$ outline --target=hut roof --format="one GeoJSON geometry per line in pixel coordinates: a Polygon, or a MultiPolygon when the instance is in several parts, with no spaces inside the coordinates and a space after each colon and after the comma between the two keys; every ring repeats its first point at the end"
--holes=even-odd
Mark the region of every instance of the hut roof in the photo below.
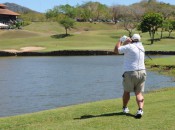
{"type": "Polygon", "coordinates": [[[0,4],[0,14],[7,15],[14,15],[16,16],[21,15],[19,14],[8,9],[7,9],[6,5],[0,4]]]}
{"type": "Polygon", "coordinates": [[[13,15],[17,16],[21,14],[19,14],[14,12],[7,9],[0,9],[0,14],[7,15],[13,15]]]}
{"type": "Polygon", "coordinates": [[[6,8],[6,5],[2,4],[0,4],[0,8],[6,8]]]}

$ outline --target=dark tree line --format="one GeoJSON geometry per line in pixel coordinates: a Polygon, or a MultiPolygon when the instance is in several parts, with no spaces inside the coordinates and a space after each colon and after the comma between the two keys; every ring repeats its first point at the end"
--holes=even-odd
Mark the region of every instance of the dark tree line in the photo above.
{"type": "Polygon", "coordinates": [[[171,36],[171,32],[175,29],[175,6],[166,3],[155,1],[157,0],[143,0],[143,1],[128,6],[120,5],[107,6],[98,2],[87,2],[81,5],[73,6],[72,6],[68,4],[64,5],[56,6],[52,9],[48,10],[45,15],[47,20],[53,21],[57,21],[65,27],[67,34],[67,30],[65,26],[65,23],[69,23],[71,24],[70,28],[73,27],[73,22],[69,19],[73,19],[74,21],[83,22],[111,22],[115,24],[119,23],[120,21],[123,25],[124,29],[128,31],[129,35],[130,36],[131,36],[134,29],[138,29],[142,31],[143,32],[149,32],[152,45],[154,41],[154,36],[156,32],[160,27],[161,29],[161,33],[160,40],[163,36],[163,32],[168,30],[169,34],[169,38],[171,36]],[[68,20],[67,22],[65,21],[68,20]]]}

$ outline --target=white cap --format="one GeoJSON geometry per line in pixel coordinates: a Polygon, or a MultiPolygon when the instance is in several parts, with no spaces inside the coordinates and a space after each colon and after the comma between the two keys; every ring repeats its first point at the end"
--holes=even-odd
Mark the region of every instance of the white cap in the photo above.
{"type": "Polygon", "coordinates": [[[128,37],[124,35],[124,36],[120,38],[120,40],[123,44],[128,38],[128,37]]]}
{"type": "Polygon", "coordinates": [[[134,34],[131,39],[133,40],[137,40],[140,41],[141,39],[140,35],[138,34],[134,34]]]}

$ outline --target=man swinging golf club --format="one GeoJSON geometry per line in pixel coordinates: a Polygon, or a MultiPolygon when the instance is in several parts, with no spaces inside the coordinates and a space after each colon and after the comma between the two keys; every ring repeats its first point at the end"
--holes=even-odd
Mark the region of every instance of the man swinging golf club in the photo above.
{"type": "Polygon", "coordinates": [[[123,113],[129,113],[129,110],[127,106],[130,98],[130,92],[134,92],[136,97],[136,101],[138,105],[138,109],[135,116],[137,118],[141,118],[143,114],[144,98],[142,94],[143,91],[144,93],[144,88],[146,77],[146,72],[145,68],[144,59],[145,54],[144,53],[145,51],[143,46],[141,42],[140,43],[141,38],[139,34],[135,34],[131,37],[133,38],[130,38],[126,36],[121,37],[115,47],[114,52],[118,54],[124,54],[124,65],[123,84],[124,89],[123,98],[123,113]]]}

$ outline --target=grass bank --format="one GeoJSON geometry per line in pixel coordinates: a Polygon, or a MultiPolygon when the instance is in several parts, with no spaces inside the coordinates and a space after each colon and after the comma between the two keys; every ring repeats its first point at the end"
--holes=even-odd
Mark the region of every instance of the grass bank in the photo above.
{"type": "MultiPolygon", "coordinates": [[[[21,50],[19,48],[26,47],[30,46],[43,47],[47,49],[41,50],[47,52],[47,51],[68,50],[113,50],[114,47],[119,38],[123,35],[128,35],[128,32],[119,28],[118,25],[113,24],[97,23],[96,24],[92,23],[76,23],[75,28],[68,32],[72,35],[71,36],[63,38],[58,37],[60,36],[60,35],[65,33],[65,32],[64,28],[57,23],[55,22],[35,22],[28,26],[27,26],[21,30],[0,30],[0,50],[13,49],[21,50]]],[[[143,33],[141,34],[142,38],[142,41],[144,44],[146,50],[149,51],[149,50],[153,51],[157,50],[162,51],[174,51],[175,49],[174,43],[174,39],[168,39],[166,38],[156,42],[153,45],[149,45],[150,41],[148,41],[149,39],[149,34],[147,33],[143,33]]],[[[160,35],[158,32],[155,37],[159,39],[160,35]]],[[[167,34],[165,31],[164,36],[168,36],[168,32],[167,34]]],[[[175,36],[175,32],[172,32],[172,36],[175,36]]],[[[139,33],[135,31],[134,33],[139,33]]]]}
{"type": "Polygon", "coordinates": [[[55,109],[36,113],[17,116],[12,117],[0,118],[0,129],[5,130],[132,130],[130,129],[137,130],[146,130],[150,129],[155,130],[174,130],[175,128],[174,122],[175,118],[173,115],[175,115],[174,107],[175,107],[174,101],[175,95],[175,88],[169,88],[145,94],[145,99],[144,116],[140,119],[136,119],[133,117],[137,109],[134,96],[131,99],[129,105],[130,111],[131,113],[127,115],[122,115],[121,110],[122,103],[121,99],[101,101],[72,106],[55,109]]]}
{"type": "Polygon", "coordinates": [[[151,59],[146,60],[146,65],[148,69],[155,71],[162,74],[168,75],[175,76],[175,56],[167,56],[169,57],[159,58],[154,58],[153,60],[149,60],[151,59]]]}

